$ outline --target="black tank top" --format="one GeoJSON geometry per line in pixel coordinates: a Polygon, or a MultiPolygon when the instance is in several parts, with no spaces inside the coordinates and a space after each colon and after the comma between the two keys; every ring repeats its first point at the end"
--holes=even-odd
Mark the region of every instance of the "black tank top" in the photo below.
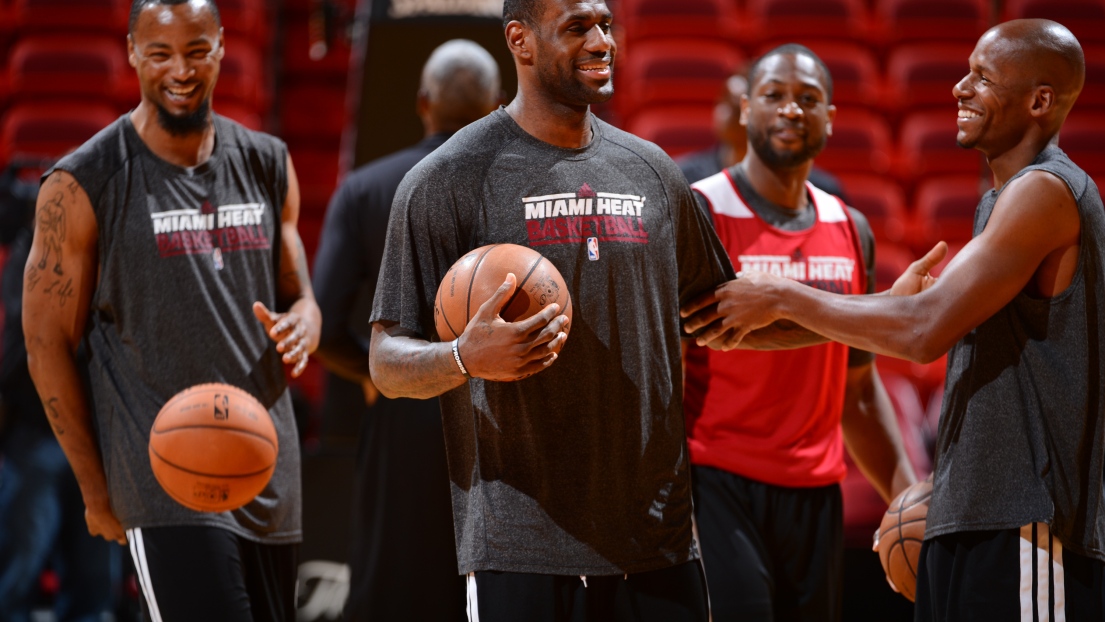
{"type": "MultiPolygon", "coordinates": [[[[964,337],[949,351],[946,386],[936,453],[934,494],[928,517],[926,538],[955,532],[1015,528],[1034,522],[1048,522],[1061,542],[1075,553],[1105,560],[1105,500],[1103,496],[1103,470],[1105,466],[1105,338],[1101,333],[1105,323],[1105,214],[1098,188],[1057,146],[1042,151],[1033,163],[1016,174],[1013,179],[1033,170],[1046,171],[1064,180],[1074,195],[1082,224],[1078,267],[1069,288],[1052,298],[1042,299],[1019,293],[1012,301],[964,337]]],[[[982,233],[1001,191],[993,190],[983,197],[975,215],[974,236],[982,233]]]]}
{"type": "Polygon", "coordinates": [[[72,174],[90,198],[98,227],[99,279],[91,301],[86,335],[91,393],[113,511],[125,528],[179,525],[207,525],[225,528],[252,540],[276,544],[300,540],[300,466],[296,430],[281,358],[250,309],[255,300],[274,310],[279,223],[287,189],[286,149],[282,141],[215,115],[216,144],[209,160],[191,169],[173,165],[155,155],[140,138],[128,115],[124,115],[55,166],[72,174]],[[268,487],[254,500],[238,511],[216,514],[193,512],[176,503],[160,488],[151,471],[147,447],[150,427],[161,406],[179,390],[204,382],[226,382],[248,391],[268,407],[277,429],[279,444],[277,467],[268,487]]]}

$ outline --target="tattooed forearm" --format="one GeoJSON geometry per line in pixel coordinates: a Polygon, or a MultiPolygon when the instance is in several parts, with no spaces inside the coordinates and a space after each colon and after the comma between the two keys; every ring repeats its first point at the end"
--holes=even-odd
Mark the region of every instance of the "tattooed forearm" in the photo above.
{"type": "Polygon", "coordinates": [[[60,423],[60,414],[57,409],[57,403],[60,399],[56,397],[52,397],[44,403],[45,410],[51,427],[56,435],[60,436],[66,434],[60,423]]]}
{"type": "Polygon", "coordinates": [[[296,235],[294,241],[295,245],[287,258],[290,259],[291,264],[290,269],[285,268],[280,277],[281,282],[288,292],[293,292],[298,293],[304,283],[308,283],[310,278],[306,258],[305,248],[301,239],[296,235]]]}
{"type": "Polygon", "coordinates": [[[41,279],[41,275],[39,272],[38,268],[33,265],[28,265],[25,277],[27,292],[33,292],[41,279]]]}

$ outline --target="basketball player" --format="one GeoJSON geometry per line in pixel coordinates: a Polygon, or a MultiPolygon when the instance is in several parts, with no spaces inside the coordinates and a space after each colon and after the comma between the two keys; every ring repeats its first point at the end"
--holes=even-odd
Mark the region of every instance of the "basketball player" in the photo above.
{"type": "Polygon", "coordinates": [[[218,11],[212,0],[135,0],[126,44],[141,87],[141,102],[46,173],[38,195],[36,235],[25,271],[24,323],[32,375],[49,419],[81,486],[90,533],[129,544],[140,581],[148,620],[294,620],[297,542],[300,538],[300,498],[298,442],[283,365],[298,376],[318,341],[320,315],[311,292],[303,249],[296,230],[299,202],[297,182],[284,144],[275,138],[250,131],[212,112],[211,99],[225,48],[218,11]],[[147,453],[149,430],[162,404],[182,389],[204,382],[223,382],[243,388],[269,407],[281,447],[272,481],[254,501],[231,513],[198,513],[176,503],[156,484],[147,453]],[[81,373],[87,374],[90,393],[86,396],[81,373]],[[82,346],[87,363],[73,355],[82,346]]]}
{"type": "Polygon", "coordinates": [[[408,170],[464,126],[494,111],[500,98],[499,66],[487,51],[472,41],[452,40],[435,49],[423,68],[417,106],[426,137],[418,144],[365,165],[349,175],[330,201],[316,259],[313,284],[324,321],[317,357],[340,378],[331,377],[327,384],[327,407],[362,415],[362,425],[353,494],[354,515],[350,555],[351,585],[344,612],[345,620],[463,620],[465,613],[465,579],[458,574],[439,401],[379,398],[368,372],[368,309],[361,310],[360,300],[372,301],[383,257],[388,218],[397,187],[408,170]]]}
{"type": "Polygon", "coordinates": [[[837,296],[754,271],[686,307],[688,331],[699,331],[699,341],[721,349],[735,346],[748,331],[783,318],[824,336],[857,347],[927,363],[949,350],[947,382],[937,444],[933,493],[917,579],[917,620],[1103,620],[1103,578],[1105,574],[1105,500],[1102,478],[1105,467],[1105,342],[1099,332],[1105,321],[1105,215],[1097,186],[1059,148],[1058,134],[1083,85],[1085,70],[1081,46],[1066,28],[1048,20],[1015,20],[987,30],[970,56],[970,71],[952,90],[958,101],[958,144],[981,151],[989,162],[996,187],[980,200],[973,239],[926,290],[921,280],[935,256],[914,264],[906,278],[913,281],[913,296],[837,296]]]}
{"type": "Polygon", "coordinates": [[[459,570],[468,576],[469,618],[474,621],[651,620],[670,622],[707,619],[705,589],[691,534],[691,494],[683,423],[678,305],[732,277],[728,259],[675,164],[658,148],[596,119],[588,106],[611,98],[615,44],[610,35],[611,12],[598,0],[508,0],[504,4],[505,37],[518,73],[519,91],[511,104],[464,128],[411,170],[396,193],[374,308],[370,362],[373,380],[385,396],[441,397],[452,490],[459,570]],[[563,274],[573,302],[571,337],[565,335],[567,319],[555,303],[527,320],[508,324],[497,315],[523,275],[511,275],[477,312],[457,341],[436,342],[433,303],[437,287],[452,263],[473,248],[502,241],[538,248],[563,274]]]}
{"type": "MultiPolygon", "coordinates": [[[[843,451],[845,443],[860,467],[887,502],[915,480],[888,396],[882,385],[872,354],[835,343],[822,343],[813,347],[765,352],[723,352],[695,346],[688,350],[685,398],[698,528],[714,621],[840,620],[843,580],[843,510],[840,484],[846,472],[843,451]]],[[[741,97],[740,121],[747,132],[747,156],[739,163],[692,185],[733,261],[744,270],[769,269],[821,290],[857,294],[874,292],[874,237],[864,216],[807,180],[814,158],[825,145],[836,109],[831,103],[832,80],[826,65],[807,47],[791,44],[775,48],[753,63],[749,71],[750,93],[741,97]]],[[[795,348],[823,339],[804,330],[762,329],[743,342],[746,347],[795,348]]]]}
{"type": "MultiPolygon", "coordinates": [[[[690,183],[699,181],[741,162],[747,153],[747,136],[745,128],[741,123],[741,98],[748,93],[748,80],[743,67],[726,79],[720,92],[714,111],[714,128],[718,143],[710,148],[684,155],[675,160],[690,183]]],[[[843,190],[838,180],[831,174],[814,166],[810,169],[808,180],[816,187],[845,200],[843,190]]]]}

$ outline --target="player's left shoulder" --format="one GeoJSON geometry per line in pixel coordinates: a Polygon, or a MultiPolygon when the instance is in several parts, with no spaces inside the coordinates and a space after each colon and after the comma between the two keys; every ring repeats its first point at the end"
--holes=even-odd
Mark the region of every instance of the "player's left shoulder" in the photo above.
{"type": "Polygon", "coordinates": [[[251,129],[230,118],[214,113],[213,117],[215,122],[216,134],[225,145],[245,151],[271,155],[283,160],[287,153],[287,147],[284,141],[278,137],[265,132],[251,129]]]}

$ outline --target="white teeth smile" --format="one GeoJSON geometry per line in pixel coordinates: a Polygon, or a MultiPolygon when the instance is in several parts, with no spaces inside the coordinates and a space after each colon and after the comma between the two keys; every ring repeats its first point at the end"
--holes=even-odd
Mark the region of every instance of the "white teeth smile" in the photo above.
{"type": "Polygon", "coordinates": [[[967,110],[958,110],[958,119],[972,119],[981,116],[977,113],[967,110]]]}
{"type": "Polygon", "coordinates": [[[178,97],[185,97],[191,94],[195,91],[196,87],[195,86],[188,88],[174,88],[170,87],[166,90],[172,95],[178,97]]]}

